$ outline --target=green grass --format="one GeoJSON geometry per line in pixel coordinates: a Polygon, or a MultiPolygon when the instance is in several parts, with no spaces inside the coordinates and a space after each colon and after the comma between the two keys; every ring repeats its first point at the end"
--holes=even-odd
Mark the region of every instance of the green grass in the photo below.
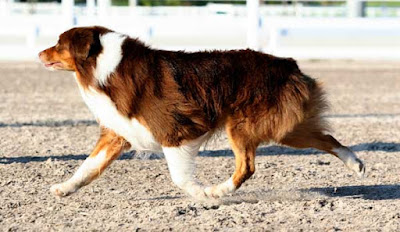
{"type": "Polygon", "coordinates": [[[112,0],[112,5],[115,6],[127,6],[129,5],[129,1],[127,0],[112,0]]]}
{"type": "Polygon", "coordinates": [[[368,2],[366,3],[368,7],[380,7],[384,6],[389,7],[400,7],[400,2],[382,2],[376,1],[378,2],[368,2]]]}

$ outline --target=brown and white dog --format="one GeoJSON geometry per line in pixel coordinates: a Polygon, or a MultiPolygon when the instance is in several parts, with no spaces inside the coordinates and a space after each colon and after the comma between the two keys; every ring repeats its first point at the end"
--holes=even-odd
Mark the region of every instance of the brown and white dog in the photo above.
{"type": "Polygon", "coordinates": [[[321,116],[326,107],[323,91],[316,81],[301,72],[293,59],[285,59],[249,50],[221,51],[186,53],[151,49],[135,39],[102,27],[82,27],[69,30],[60,35],[58,44],[39,53],[39,57],[48,69],[73,71],[84,101],[97,119],[101,128],[101,135],[93,151],[73,176],[65,182],[51,186],[51,192],[58,196],[65,196],[88,184],[100,175],[108,165],[124,151],[130,148],[137,150],[164,152],[173,182],[190,195],[197,198],[220,197],[237,190],[255,171],[255,153],[259,143],[272,142],[296,148],[315,148],[329,153],[341,159],[347,167],[361,176],[365,173],[364,165],[351,150],[326,133],[328,127],[321,116]],[[194,160],[202,143],[219,128],[225,128],[235,156],[236,169],[231,178],[221,184],[204,188],[194,177],[195,165],[194,160]]]}

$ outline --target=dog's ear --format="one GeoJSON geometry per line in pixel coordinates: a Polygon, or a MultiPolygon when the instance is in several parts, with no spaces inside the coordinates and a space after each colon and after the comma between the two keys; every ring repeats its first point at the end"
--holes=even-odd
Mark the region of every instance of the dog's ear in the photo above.
{"type": "Polygon", "coordinates": [[[71,47],[70,45],[71,52],[75,58],[79,61],[85,61],[91,56],[99,52],[100,52],[101,48],[99,37],[99,33],[96,31],[92,29],[84,29],[78,28],[72,36],[71,41],[71,47]]]}

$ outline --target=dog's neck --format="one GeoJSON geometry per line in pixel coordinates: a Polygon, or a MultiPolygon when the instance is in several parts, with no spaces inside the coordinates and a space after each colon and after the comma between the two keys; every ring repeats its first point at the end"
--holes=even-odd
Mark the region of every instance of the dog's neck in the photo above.
{"type": "Polygon", "coordinates": [[[93,73],[97,81],[100,86],[104,86],[107,82],[108,78],[113,77],[110,74],[114,73],[117,69],[118,66],[121,62],[123,55],[122,47],[124,42],[127,38],[127,36],[119,33],[111,32],[100,36],[100,40],[102,51],[97,57],[96,62],[96,66],[93,73]]]}
{"type": "Polygon", "coordinates": [[[90,57],[83,61],[76,61],[76,73],[77,79],[81,85],[86,87],[91,86],[97,86],[101,88],[107,85],[109,79],[116,75],[120,75],[119,71],[120,69],[129,68],[131,72],[139,66],[135,63],[139,60],[144,60],[142,59],[154,51],[137,39],[132,39],[126,35],[114,32],[108,32],[100,36],[99,42],[100,52],[90,57]]]}

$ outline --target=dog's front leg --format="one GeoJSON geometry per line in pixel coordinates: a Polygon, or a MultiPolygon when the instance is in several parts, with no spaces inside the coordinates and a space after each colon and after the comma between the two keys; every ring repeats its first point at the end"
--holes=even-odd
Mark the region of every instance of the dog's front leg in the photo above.
{"type": "Polygon", "coordinates": [[[204,188],[195,178],[195,158],[197,155],[201,144],[203,143],[205,136],[202,136],[194,140],[190,141],[183,145],[176,147],[163,147],[163,151],[166,159],[172,180],[178,187],[182,189],[192,197],[200,199],[205,197],[204,188]]]}
{"type": "Polygon", "coordinates": [[[66,196],[76,191],[83,186],[87,185],[99,176],[111,162],[119,157],[119,156],[124,150],[129,149],[130,145],[124,138],[119,136],[109,129],[101,128],[101,134],[99,139],[94,149],[90,155],[83,163],[72,177],[68,180],[62,183],[53,185],[50,190],[54,194],[57,196],[66,196]]]}

